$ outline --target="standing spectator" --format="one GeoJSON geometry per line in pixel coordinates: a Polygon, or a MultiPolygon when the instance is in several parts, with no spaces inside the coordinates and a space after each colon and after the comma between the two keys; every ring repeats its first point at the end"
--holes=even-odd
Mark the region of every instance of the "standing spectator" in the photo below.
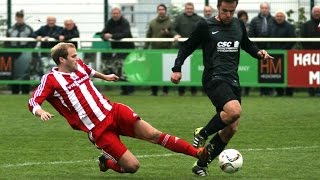
{"type": "MultiPolygon", "coordinates": [[[[302,25],[301,37],[312,38],[312,37],[319,38],[320,38],[320,6],[314,6],[312,9],[311,19],[302,25]]],[[[302,43],[303,49],[310,50],[319,50],[320,48],[320,43],[310,42],[304,42],[302,43]]],[[[316,94],[320,95],[320,88],[310,88],[309,87],[308,92],[310,96],[315,96],[316,94]]]]}
{"type": "MultiPolygon", "coordinates": [[[[286,13],[285,11],[280,9],[275,12],[274,17],[274,24],[271,29],[270,36],[271,37],[288,38],[292,37],[296,37],[295,30],[294,26],[291,24],[286,20],[287,18],[286,13]]],[[[270,47],[274,48],[275,49],[285,49],[287,50],[292,49],[295,43],[293,42],[270,42],[270,47]]],[[[282,96],[284,95],[289,96],[293,96],[293,88],[276,88],[276,95],[278,96],[282,96]]]]}
{"type": "Polygon", "coordinates": [[[249,25],[250,27],[249,19],[247,11],[243,10],[239,10],[241,11],[238,11],[237,16],[237,18],[241,20],[244,24],[248,33],[249,30],[249,25]]]}
{"type": "MultiPolygon", "coordinates": [[[[30,80],[29,67],[29,62],[31,59],[31,53],[29,52],[20,52],[18,53],[10,53],[10,56],[12,56],[14,60],[13,62],[13,66],[12,79],[15,80],[30,80]]],[[[32,37],[33,30],[30,26],[25,23],[24,18],[24,14],[23,10],[16,12],[15,17],[16,22],[12,27],[7,30],[6,35],[8,37],[32,37]]],[[[10,48],[33,48],[36,44],[32,42],[27,42],[11,41],[9,42],[5,42],[5,47],[10,48]]],[[[19,94],[21,90],[22,94],[28,94],[30,90],[30,85],[26,84],[25,85],[13,84],[11,87],[12,94],[19,94]]]]}
{"type": "MultiPolygon", "coordinates": [[[[174,37],[175,41],[178,41],[179,38],[188,38],[191,34],[194,29],[196,24],[202,17],[198,15],[194,12],[194,4],[190,2],[187,2],[185,5],[184,13],[176,17],[174,23],[174,30],[176,35],[174,37]]],[[[178,87],[179,95],[182,96],[185,94],[185,88],[187,87],[181,86],[178,87]]],[[[191,93],[192,95],[196,95],[197,91],[197,87],[191,87],[191,93]]]]}
{"type": "Polygon", "coordinates": [[[211,7],[213,6],[207,5],[205,7],[204,5],[203,14],[205,19],[209,19],[209,18],[213,17],[213,13],[214,9],[211,7]]]}
{"type": "MultiPolygon", "coordinates": [[[[167,7],[163,4],[159,4],[157,7],[157,17],[150,22],[149,25],[146,35],[147,38],[173,38],[172,23],[167,13],[167,7]]],[[[153,49],[168,49],[172,48],[172,43],[170,42],[154,42],[150,43],[146,42],[145,47],[146,50],[150,47],[153,49]]],[[[156,96],[158,95],[158,86],[151,86],[151,95],[156,96]]],[[[168,95],[169,87],[164,85],[163,90],[163,95],[168,95]]]]}
{"type": "MultiPolygon", "coordinates": [[[[108,20],[104,28],[101,33],[101,38],[106,41],[111,40],[109,39],[119,40],[123,38],[131,38],[133,37],[131,33],[130,26],[130,25],[127,19],[125,19],[122,15],[121,8],[117,6],[116,6],[112,8],[111,13],[112,18],[108,20]]],[[[133,42],[111,42],[111,48],[114,49],[134,49],[134,46],[135,47],[133,42]]],[[[121,86],[121,95],[128,95],[133,93],[134,91],[134,86],[121,86]]],[[[121,59],[122,63],[128,54],[129,53],[115,53],[109,58],[116,59],[121,59]]],[[[112,72],[120,76],[124,75],[122,71],[122,64],[120,68],[119,66],[119,72],[112,72]]],[[[125,79],[124,77],[120,77],[121,79],[125,79]]]]}
{"type": "MultiPolygon", "coordinates": [[[[61,33],[58,37],[58,39],[60,42],[64,42],[73,39],[71,38],[76,38],[80,37],[79,31],[75,23],[72,19],[66,19],[64,22],[64,27],[61,33]]],[[[77,47],[77,42],[72,42],[76,47],[77,47]]]]}
{"type": "MultiPolygon", "coordinates": [[[[250,23],[248,21],[249,19],[247,11],[243,10],[239,10],[241,11],[238,11],[237,16],[237,18],[243,22],[246,28],[247,33],[249,31],[249,27],[250,23]]],[[[241,88],[241,93],[244,89],[243,95],[245,96],[249,96],[250,91],[250,87],[243,87],[245,88],[241,88]]]]}
{"type": "MultiPolygon", "coordinates": [[[[271,27],[273,23],[273,18],[270,13],[270,7],[268,3],[266,2],[264,2],[260,4],[260,11],[258,15],[259,16],[254,17],[250,23],[249,27],[249,31],[248,33],[249,37],[270,37],[270,33],[271,27]]],[[[261,96],[265,95],[269,96],[272,95],[272,88],[262,87],[260,89],[260,94],[261,96]]],[[[270,43],[266,42],[258,42],[256,43],[259,49],[269,49],[271,48],[267,45],[270,43]]]]}
{"type": "Polygon", "coordinates": [[[59,35],[62,33],[63,27],[56,25],[56,17],[52,16],[48,16],[47,19],[47,24],[41,27],[33,33],[33,37],[37,39],[36,40],[41,42],[41,48],[51,48],[59,42],[48,42],[49,37],[50,38],[53,38],[58,39],[59,35]]]}

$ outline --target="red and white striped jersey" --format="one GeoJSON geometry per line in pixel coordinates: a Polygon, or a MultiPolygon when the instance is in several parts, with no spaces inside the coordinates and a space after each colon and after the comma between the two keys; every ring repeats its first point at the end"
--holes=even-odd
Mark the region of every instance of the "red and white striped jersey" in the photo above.
{"type": "Polygon", "coordinates": [[[78,61],[78,68],[75,72],[67,73],[57,71],[57,68],[53,68],[50,73],[46,74],[42,77],[40,85],[36,88],[28,102],[29,110],[34,114],[37,109],[41,108],[41,105],[45,99],[63,116],[64,116],[73,129],[81,130],[87,132],[96,126],[102,121],[104,120],[112,108],[112,103],[97,90],[90,78],[95,74],[95,70],[89,67],[80,59],[78,61]]]}

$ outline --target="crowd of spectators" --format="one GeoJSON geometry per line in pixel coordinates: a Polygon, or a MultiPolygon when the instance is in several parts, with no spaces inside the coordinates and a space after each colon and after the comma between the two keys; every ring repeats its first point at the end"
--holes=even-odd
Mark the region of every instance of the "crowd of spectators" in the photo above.
{"type": "MultiPolygon", "coordinates": [[[[172,19],[167,12],[167,8],[165,4],[158,4],[156,10],[157,16],[147,23],[146,38],[173,38],[175,42],[145,42],[144,49],[167,49],[176,48],[181,45],[178,39],[189,37],[196,23],[202,18],[209,19],[215,17],[215,9],[211,6],[204,6],[202,16],[195,13],[194,4],[190,2],[184,3],[184,11],[172,19]]],[[[70,18],[64,20],[64,27],[57,25],[56,17],[48,15],[46,24],[34,31],[29,25],[24,22],[24,13],[22,10],[17,12],[15,18],[16,22],[11,28],[7,30],[7,37],[32,37],[36,39],[41,48],[51,48],[59,42],[64,42],[69,41],[73,38],[81,37],[76,23],[70,18]],[[53,38],[57,41],[48,41],[49,38],[53,38]]],[[[249,37],[297,37],[295,26],[288,21],[286,12],[281,9],[276,10],[273,15],[270,11],[270,6],[267,2],[260,3],[260,12],[250,21],[248,16],[248,12],[244,10],[239,10],[236,17],[240,19],[245,25],[249,37]]],[[[122,14],[121,7],[117,6],[112,8],[111,15],[112,17],[107,21],[103,30],[99,33],[104,41],[108,41],[112,39],[118,40],[124,38],[132,38],[130,23],[122,14]]],[[[301,37],[320,37],[320,6],[314,6],[311,15],[311,19],[303,24],[301,28],[301,37]]],[[[260,92],[260,96],[292,96],[294,91],[292,88],[279,88],[261,87],[260,92]]],[[[27,80],[30,78],[28,74],[28,62],[21,61],[23,64],[14,63],[15,69],[12,76],[14,80],[27,80]]],[[[292,49],[296,43],[288,42],[258,42],[257,44],[260,49],[292,49]]],[[[5,46],[11,48],[24,48],[22,47],[34,48],[37,44],[33,42],[19,42],[14,41],[10,42],[6,42],[5,46]]],[[[111,42],[111,48],[116,49],[135,49],[134,43],[111,42]]],[[[25,94],[29,93],[30,85],[17,85],[11,85],[13,94],[17,94],[21,92],[25,94]]],[[[108,59],[122,59],[118,64],[122,64],[128,53],[114,53],[103,56],[108,59]]],[[[320,43],[303,42],[301,46],[305,49],[320,49],[320,43]]],[[[121,95],[128,95],[134,92],[134,86],[121,86],[121,95]]],[[[320,95],[320,88],[309,88],[308,92],[310,96],[320,95]]],[[[157,96],[159,87],[157,86],[151,86],[151,95],[157,96]]],[[[178,95],[183,96],[186,92],[184,86],[178,86],[178,95]]],[[[105,72],[108,73],[115,73],[126,80],[124,71],[121,69],[116,72],[105,72]]],[[[249,96],[250,87],[243,87],[243,95],[249,96]]],[[[162,89],[162,95],[168,95],[169,91],[169,87],[165,86],[162,89]]],[[[196,95],[198,88],[193,86],[189,88],[192,95],[196,95]]],[[[17,58],[27,58],[21,53],[12,53],[17,58]]],[[[72,42],[77,48],[77,42],[72,42]]],[[[40,56],[48,56],[48,54],[43,54],[40,56]]],[[[32,54],[33,58],[36,55],[32,54]]]]}

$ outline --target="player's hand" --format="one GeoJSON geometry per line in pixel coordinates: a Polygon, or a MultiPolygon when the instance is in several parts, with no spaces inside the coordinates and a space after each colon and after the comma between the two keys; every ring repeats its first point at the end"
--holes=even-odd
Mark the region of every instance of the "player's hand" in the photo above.
{"type": "Polygon", "coordinates": [[[182,77],[182,76],[181,72],[172,72],[171,77],[171,82],[175,84],[178,84],[180,81],[182,77]]]}
{"type": "Polygon", "coordinates": [[[38,109],[36,112],[36,115],[39,116],[42,121],[47,121],[54,117],[54,115],[50,114],[52,113],[47,112],[42,109],[38,109]]]}
{"type": "Polygon", "coordinates": [[[120,78],[116,75],[114,74],[107,74],[109,75],[105,75],[105,80],[108,81],[116,81],[120,78]]]}
{"type": "Polygon", "coordinates": [[[271,56],[267,53],[268,52],[264,50],[260,50],[260,52],[259,50],[257,54],[258,56],[259,57],[263,59],[273,59],[275,58],[271,56]]]}

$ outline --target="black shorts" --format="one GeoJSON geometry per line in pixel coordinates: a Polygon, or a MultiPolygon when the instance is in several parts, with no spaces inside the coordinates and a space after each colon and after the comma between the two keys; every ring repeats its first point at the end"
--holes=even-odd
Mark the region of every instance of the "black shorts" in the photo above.
{"type": "Polygon", "coordinates": [[[211,101],[214,106],[216,107],[216,111],[219,112],[223,110],[224,105],[228,102],[232,100],[238,100],[241,105],[241,91],[240,87],[236,86],[234,86],[223,80],[213,80],[209,82],[208,82],[205,88],[205,91],[207,95],[211,101]]]}

